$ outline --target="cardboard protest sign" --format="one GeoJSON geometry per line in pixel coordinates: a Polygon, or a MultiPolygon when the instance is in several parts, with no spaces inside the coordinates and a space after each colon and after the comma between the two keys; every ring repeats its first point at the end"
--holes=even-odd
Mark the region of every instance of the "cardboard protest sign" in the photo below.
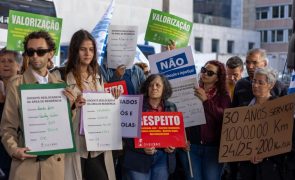
{"type": "Polygon", "coordinates": [[[155,74],[159,73],[164,75],[170,80],[180,80],[178,79],[184,80],[186,79],[197,78],[195,65],[194,61],[191,48],[189,45],[188,47],[172,50],[174,51],[168,51],[148,56],[149,62],[150,62],[151,74],[155,74]]]}
{"type": "Polygon", "coordinates": [[[49,33],[55,42],[56,54],[57,55],[59,47],[62,25],[62,19],[60,18],[56,18],[42,15],[29,13],[10,10],[9,13],[8,33],[7,40],[7,49],[12,50],[19,51],[23,51],[23,44],[22,44],[25,36],[29,34],[30,32],[35,31],[43,30],[49,32],[49,33]]]}
{"type": "Polygon", "coordinates": [[[291,151],[292,145],[293,117],[294,111],[295,94],[294,94],[268,101],[261,105],[243,107],[226,109],[224,113],[220,147],[219,154],[219,162],[226,162],[250,160],[255,156],[259,158],[263,158],[285,153],[291,151]]]}
{"type": "Polygon", "coordinates": [[[181,112],[142,112],[141,129],[141,138],[134,138],[135,144],[135,148],[146,148],[150,147],[163,148],[171,146],[176,147],[185,147],[185,139],[184,130],[183,117],[181,112]]]}
{"type": "Polygon", "coordinates": [[[123,79],[123,81],[119,81],[110,83],[106,83],[104,84],[104,88],[105,92],[110,93],[111,93],[111,89],[115,87],[119,88],[121,90],[121,94],[124,95],[128,95],[128,91],[127,88],[126,83],[123,79]]]}
{"type": "Polygon", "coordinates": [[[193,24],[192,22],[186,20],[171,14],[160,11],[153,9],[152,8],[149,19],[145,36],[145,40],[154,42],[166,45],[170,44],[172,39],[176,44],[177,49],[178,48],[185,47],[188,45],[189,38],[192,30],[193,24]]]}

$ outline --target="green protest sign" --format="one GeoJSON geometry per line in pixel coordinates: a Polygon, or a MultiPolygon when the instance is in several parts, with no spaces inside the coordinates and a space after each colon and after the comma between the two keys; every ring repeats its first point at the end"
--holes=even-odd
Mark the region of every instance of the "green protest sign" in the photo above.
{"type": "Polygon", "coordinates": [[[57,48],[56,55],[57,53],[59,48],[60,40],[62,25],[62,19],[60,18],[56,18],[48,16],[41,15],[23,12],[11,10],[10,9],[9,14],[8,32],[7,39],[7,49],[12,50],[19,51],[23,51],[23,43],[24,37],[28,34],[33,31],[43,30],[47,31],[51,35],[54,40],[56,44],[56,50],[57,48]]]}
{"type": "Polygon", "coordinates": [[[172,40],[176,42],[176,46],[177,48],[186,47],[188,44],[189,39],[192,29],[193,23],[191,22],[176,16],[160,11],[152,9],[150,15],[146,32],[145,36],[145,40],[154,42],[166,45],[170,44],[172,40]]]}

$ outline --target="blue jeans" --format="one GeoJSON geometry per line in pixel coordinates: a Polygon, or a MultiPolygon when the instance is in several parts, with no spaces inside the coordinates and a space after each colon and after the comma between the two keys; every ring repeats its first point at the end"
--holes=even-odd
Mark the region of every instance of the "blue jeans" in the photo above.
{"type": "Polygon", "coordinates": [[[168,180],[169,175],[168,170],[168,154],[161,150],[158,150],[153,156],[153,160],[152,165],[150,169],[147,173],[143,173],[131,170],[128,169],[127,172],[128,179],[133,180],[168,180]]]}
{"type": "Polygon", "coordinates": [[[186,179],[189,180],[220,180],[223,166],[223,164],[219,163],[218,162],[218,151],[219,151],[218,147],[202,145],[191,144],[190,151],[189,150],[190,155],[193,173],[193,178],[190,177],[190,171],[188,159],[187,152],[180,150],[178,151],[180,159],[181,162],[185,172],[186,179]]]}

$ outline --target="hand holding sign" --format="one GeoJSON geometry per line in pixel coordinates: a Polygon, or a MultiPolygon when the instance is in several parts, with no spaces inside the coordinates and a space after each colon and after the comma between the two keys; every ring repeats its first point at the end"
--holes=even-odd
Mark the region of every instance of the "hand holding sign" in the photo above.
{"type": "Polygon", "coordinates": [[[123,79],[123,81],[119,81],[110,83],[106,83],[104,84],[104,88],[105,92],[110,93],[111,93],[112,89],[115,88],[119,89],[121,94],[124,95],[128,95],[127,86],[126,87],[126,83],[123,79]]]}
{"type": "Polygon", "coordinates": [[[126,67],[125,65],[121,65],[117,67],[115,72],[116,76],[122,78],[122,77],[125,73],[126,67]]]}

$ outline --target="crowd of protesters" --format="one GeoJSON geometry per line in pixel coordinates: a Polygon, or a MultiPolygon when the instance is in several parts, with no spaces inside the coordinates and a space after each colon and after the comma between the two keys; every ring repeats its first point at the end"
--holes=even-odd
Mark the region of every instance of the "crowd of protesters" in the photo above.
{"type": "MultiPolygon", "coordinates": [[[[86,101],[80,93],[86,90],[100,92],[104,91],[104,83],[125,80],[129,94],[144,94],[142,112],[177,112],[177,105],[168,100],[173,93],[170,83],[164,75],[158,74],[150,74],[145,64],[140,63],[127,70],[123,64],[115,69],[108,68],[106,64],[98,65],[97,60],[97,49],[95,40],[90,33],[85,30],[79,30],[72,36],[69,47],[68,61],[64,67],[52,69],[52,61],[55,51],[55,44],[49,33],[42,31],[33,32],[26,36],[23,43],[24,47],[23,54],[3,48],[0,52],[0,112],[2,116],[0,127],[0,169],[5,175],[2,179],[21,180],[83,180],[90,180],[94,179],[107,180],[121,179],[126,180],[146,180],[185,179],[208,180],[231,179],[256,180],[270,179],[287,180],[295,179],[295,164],[294,151],[265,159],[254,157],[251,161],[247,161],[223,164],[218,162],[218,157],[224,109],[231,107],[249,106],[263,103],[287,94],[287,87],[277,80],[276,72],[269,67],[265,50],[259,48],[250,50],[247,54],[245,62],[248,77],[242,78],[244,64],[242,60],[236,56],[229,59],[226,65],[214,59],[205,63],[200,72],[199,86],[194,88],[195,98],[199,98],[203,105],[206,120],[206,124],[186,128],[187,145],[183,148],[177,148],[170,146],[163,148],[135,148],[132,138],[124,139],[123,151],[88,151],[86,145],[84,136],[79,133],[81,110],[86,101]],[[21,99],[18,87],[23,84],[37,84],[58,83],[64,82],[69,86],[64,90],[64,94],[69,100],[71,108],[74,137],[78,152],[62,154],[42,155],[32,155],[26,152],[31,149],[24,146],[24,140],[21,110],[21,99]],[[188,162],[191,161],[193,176],[192,178],[188,162]],[[190,152],[190,161],[187,156],[186,152],[190,152]]],[[[111,93],[117,99],[120,95],[120,89],[113,89],[111,93]]],[[[173,43],[166,49],[171,50],[175,49],[175,44],[173,43]]]]}

